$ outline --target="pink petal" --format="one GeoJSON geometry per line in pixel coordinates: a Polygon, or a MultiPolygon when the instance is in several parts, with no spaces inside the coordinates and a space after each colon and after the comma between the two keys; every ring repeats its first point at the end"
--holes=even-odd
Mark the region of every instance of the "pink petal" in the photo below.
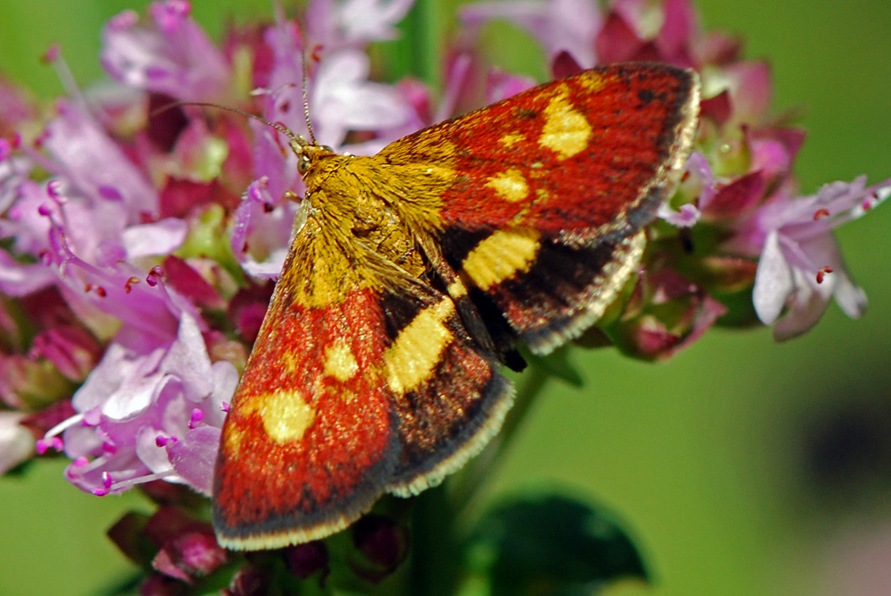
{"type": "Polygon", "coordinates": [[[213,426],[203,425],[187,432],[185,437],[181,440],[168,444],[167,449],[170,456],[170,462],[177,473],[193,488],[203,494],[210,496],[212,492],[214,470],[220,441],[221,429],[213,426]]]}

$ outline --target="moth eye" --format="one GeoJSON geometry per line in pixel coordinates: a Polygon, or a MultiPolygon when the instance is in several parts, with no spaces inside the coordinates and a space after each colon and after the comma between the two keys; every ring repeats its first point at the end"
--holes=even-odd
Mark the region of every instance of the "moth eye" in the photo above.
{"type": "Polygon", "coordinates": [[[298,171],[301,175],[305,173],[309,168],[311,164],[310,159],[306,155],[302,154],[298,156],[298,160],[297,165],[298,171]]]}

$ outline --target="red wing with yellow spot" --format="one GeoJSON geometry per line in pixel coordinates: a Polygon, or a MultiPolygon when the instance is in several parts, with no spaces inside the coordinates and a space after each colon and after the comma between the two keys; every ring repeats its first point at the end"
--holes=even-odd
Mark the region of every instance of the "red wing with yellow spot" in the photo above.
{"type": "Polygon", "coordinates": [[[260,549],[317,539],[319,527],[327,534],[344,527],[376,500],[397,463],[398,441],[392,421],[390,399],[378,369],[378,357],[387,340],[381,332],[382,315],[376,293],[369,291],[352,293],[343,303],[323,309],[310,309],[274,300],[225,422],[215,480],[214,519],[220,542],[233,548],[260,549]]]}
{"type": "MultiPolygon", "coordinates": [[[[214,521],[220,544],[237,549],[272,548],[314,540],[340,530],[366,512],[385,491],[409,495],[436,483],[474,454],[499,427],[513,395],[509,383],[497,373],[498,360],[466,332],[451,298],[416,280],[395,274],[376,288],[352,288],[324,307],[307,307],[294,300],[289,287],[279,284],[224,426],[214,488],[214,521]]],[[[322,286],[329,271],[300,265],[306,284],[322,286]]]]}
{"type": "Polygon", "coordinates": [[[441,218],[446,229],[455,226],[470,230],[530,227],[549,235],[579,234],[587,238],[616,229],[637,228],[653,219],[652,212],[664,196],[664,188],[682,164],[691,141],[697,108],[696,75],[690,71],[658,65],[631,64],[585,71],[573,77],[548,83],[487,107],[408,136],[387,146],[379,155],[394,164],[449,161],[457,177],[442,197],[441,218]]]}
{"type": "Polygon", "coordinates": [[[628,64],[592,70],[533,89],[509,99],[394,142],[379,155],[394,164],[431,160],[438,164],[447,163],[454,171],[453,182],[441,197],[440,226],[436,236],[449,271],[439,268],[445,278],[458,275],[467,282],[472,300],[485,313],[492,337],[518,337],[536,352],[546,353],[596,322],[634,272],[646,242],[637,232],[654,218],[656,210],[678,178],[692,141],[698,108],[698,84],[694,72],[661,65],[628,64]]]}

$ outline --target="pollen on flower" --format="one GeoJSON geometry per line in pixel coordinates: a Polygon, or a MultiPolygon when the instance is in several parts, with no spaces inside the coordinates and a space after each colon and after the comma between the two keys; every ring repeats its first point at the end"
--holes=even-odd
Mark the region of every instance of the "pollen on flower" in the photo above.
{"type": "Polygon", "coordinates": [[[128,294],[132,292],[133,286],[139,282],[139,278],[132,276],[124,283],[124,291],[128,294]]]}
{"type": "Polygon", "coordinates": [[[150,287],[154,287],[158,285],[163,275],[163,271],[160,266],[153,266],[146,277],[146,282],[150,287]]]}
{"type": "Polygon", "coordinates": [[[92,489],[91,493],[95,496],[107,496],[110,492],[113,485],[113,481],[111,475],[107,472],[102,472],[102,487],[92,489]]]}
{"type": "Polygon", "coordinates": [[[200,409],[196,408],[192,410],[189,425],[189,429],[194,430],[198,424],[204,419],[204,413],[200,409]]]}
{"type": "Polygon", "coordinates": [[[107,292],[104,287],[100,286],[95,286],[89,282],[84,285],[84,293],[88,294],[90,293],[94,293],[101,298],[105,298],[107,296],[107,292]]]}
{"type": "Polygon", "coordinates": [[[156,446],[160,447],[164,447],[169,444],[176,442],[179,438],[174,435],[168,436],[162,435],[164,434],[160,434],[156,437],[155,442],[156,446]]]}
{"type": "Polygon", "coordinates": [[[832,273],[833,271],[832,267],[828,266],[824,266],[824,267],[817,271],[816,278],[817,283],[819,284],[823,283],[826,274],[832,273]]]}
{"type": "Polygon", "coordinates": [[[57,202],[63,202],[64,198],[62,194],[60,181],[56,179],[48,181],[46,186],[47,192],[50,198],[57,202]]]}
{"type": "Polygon", "coordinates": [[[35,444],[35,449],[38,454],[41,455],[45,454],[48,450],[52,449],[58,452],[62,452],[64,445],[60,436],[52,436],[54,437],[38,439],[35,444]]]}
{"type": "Polygon", "coordinates": [[[820,208],[822,209],[819,209],[815,212],[813,217],[814,221],[816,221],[824,217],[828,217],[830,214],[829,210],[825,208],[820,208]]]}

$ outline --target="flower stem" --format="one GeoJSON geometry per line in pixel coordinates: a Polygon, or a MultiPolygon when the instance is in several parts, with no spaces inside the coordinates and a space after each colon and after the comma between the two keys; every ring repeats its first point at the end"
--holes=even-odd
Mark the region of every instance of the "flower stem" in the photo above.
{"type": "Polygon", "coordinates": [[[505,452],[511,444],[531,408],[551,377],[546,368],[533,362],[523,376],[523,382],[516,394],[513,405],[506,418],[502,428],[482,453],[467,466],[462,472],[451,479],[448,484],[449,495],[457,514],[463,514],[477,503],[487,484],[494,476],[498,466],[503,459],[505,452]]]}
{"type": "Polygon", "coordinates": [[[455,530],[455,512],[447,496],[444,484],[426,491],[417,497],[416,496],[412,513],[411,556],[409,579],[410,589],[407,593],[433,596],[447,596],[455,593],[460,577],[461,552],[455,530]]]}
{"type": "Polygon", "coordinates": [[[523,383],[515,398],[515,402],[500,432],[483,452],[458,474],[442,485],[426,491],[415,498],[412,514],[412,555],[409,575],[410,593],[436,596],[456,593],[461,580],[461,543],[471,523],[466,514],[479,499],[487,480],[492,478],[496,466],[511,443],[537,396],[545,386],[550,376],[544,367],[533,364],[525,375],[523,383]]]}

